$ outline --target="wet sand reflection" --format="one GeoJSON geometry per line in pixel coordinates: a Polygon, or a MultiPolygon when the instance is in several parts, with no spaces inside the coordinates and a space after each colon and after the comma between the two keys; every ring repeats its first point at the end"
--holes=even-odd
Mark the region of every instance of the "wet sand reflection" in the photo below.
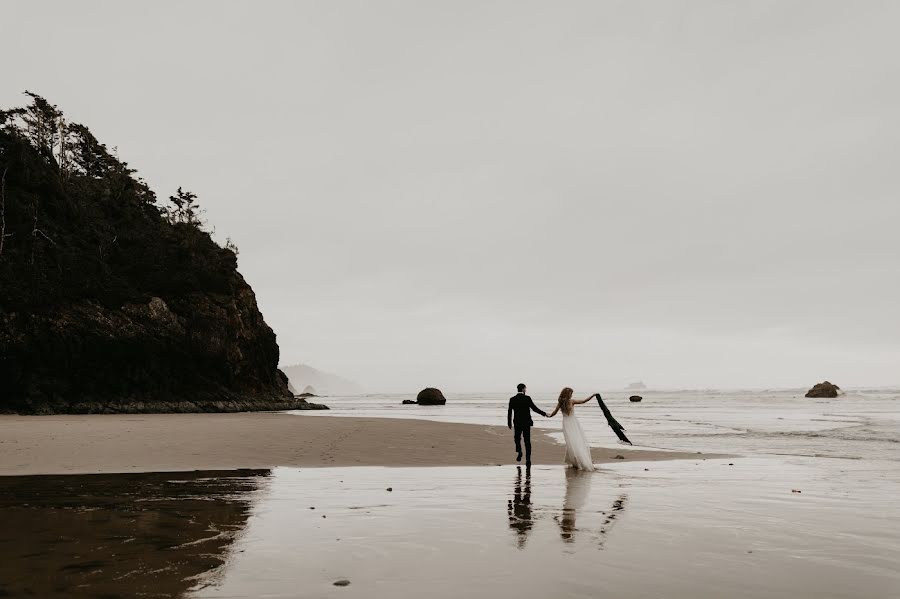
{"type": "Polygon", "coordinates": [[[96,475],[3,477],[0,493],[0,577],[0,596],[122,596],[177,597],[199,584],[215,579],[218,568],[226,562],[231,545],[245,527],[252,497],[270,474],[270,470],[96,475]]]}
{"type": "Polygon", "coordinates": [[[578,533],[596,542],[600,550],[604,546],[608,532],[626,506],[627,494],[618,495],[608,510],[588,510],[589,498],[594,476],[599,474],[568,468],[564,470],[566,487],[561,509],[547,508],[543,506],[534,507],[532,500],[531,475],[530,469],[526,469],[524,479],[522,468],[518,467],[514,483],[513,494],[507,503],[507,513],[510,527],[516,534],[516,546],[520,549],[524,549],[529,535],[543,512],[556,513],[551,517],[558,527],[561,540],[566,544],[574,544],[578,533]],[[589,516],[596,513],[602,514],[602,519],[598,524],[593,517],[580,529],[577,523],[579,512],[589,516]]]}
{"type": "Polygon", "coordinates": [[[525,477],[523,486],[522,467],[518,465],[514,488],[513,497],[508,501],[507,510],[510,528],[516,532],[516,544],[519,549],[524,549],[528,534],[534,524],[531,502],[531,472],[529,467],[525,471],[525,477]]]}

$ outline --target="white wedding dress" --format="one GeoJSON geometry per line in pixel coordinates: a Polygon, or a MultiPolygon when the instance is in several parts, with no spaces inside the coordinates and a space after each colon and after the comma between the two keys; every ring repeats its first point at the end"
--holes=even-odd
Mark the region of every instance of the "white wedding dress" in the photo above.
{"type": "Polygon", "coordinates": [[[590,447],[583,429],[574,412],[574,406],[569,405],[568,415],[564,410],[563,413],[562,428],[566,445],[566,450],[565,463],[582,471],[594,471],[590,447]]]}

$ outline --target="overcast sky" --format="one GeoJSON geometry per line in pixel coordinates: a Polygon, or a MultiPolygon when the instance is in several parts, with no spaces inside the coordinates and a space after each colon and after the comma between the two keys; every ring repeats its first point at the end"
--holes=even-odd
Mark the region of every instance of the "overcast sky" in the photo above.
{"type": "Polygon", "coordinates": [[[658,387],[804,387],[825,379],[846,386],[900,384],[900,2],[791,1],[379,2],[53,2],[4,0],[0,105],[22,105],[24,88],[42,94],[120,153],[165,198],[180,185],[197,193],[219,241],[230,235],[240,248],[239,264],[280,344],[283,365],[300,361],[356,380],[370,391],[410,391],[429,385],[451,391],[506,390],[523,380],[533,388],[618,388],[637,379],[658,387]]]}

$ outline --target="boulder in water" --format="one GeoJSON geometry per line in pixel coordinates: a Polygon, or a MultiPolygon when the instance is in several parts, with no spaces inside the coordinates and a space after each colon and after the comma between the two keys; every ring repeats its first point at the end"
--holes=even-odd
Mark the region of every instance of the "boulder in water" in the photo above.
{"type": "Polygon", "coordinates": [[[642,396],[637,395],[633,395],[629,397],[629,400],[632,402],[641,402],[643,398],[642,397],[642,396]]]}
{"type": "Polygon", "coordinates": [[[836,385],[833,384],[828,381],[824,381],[824,382],[816,384],[806,393],[805,397],[810,398],[836,398],[840,393],[840,388],[836,385]]]}
{"type": "Polygon", "coordinates": [[[416,403],[420,405],[443,405],[446,403],[446,399],[438,388],[426,388],[418,393],[416,403]]]}

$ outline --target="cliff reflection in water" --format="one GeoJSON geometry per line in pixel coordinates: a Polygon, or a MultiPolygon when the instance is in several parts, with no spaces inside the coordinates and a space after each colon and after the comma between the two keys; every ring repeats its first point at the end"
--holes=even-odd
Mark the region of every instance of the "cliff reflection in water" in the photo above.
{"type": "Polygon", "coordinates": [[[4,477],[0,492],[0,590],[0,596],[121,596],[176,597],[201,584],[215,581],[233,543],[245,527],[253,496],[270,474],[270,470],[241,470],[234,471],[92,475],[4,477]]]}

